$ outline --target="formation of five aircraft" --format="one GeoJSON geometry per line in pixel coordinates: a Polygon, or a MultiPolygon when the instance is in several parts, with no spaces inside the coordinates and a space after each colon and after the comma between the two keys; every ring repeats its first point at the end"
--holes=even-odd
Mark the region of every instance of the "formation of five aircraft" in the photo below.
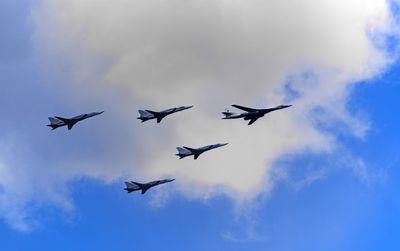
{"type": "MultiPolygon", "coordinates": [[[[225,116],[221,119],[237,119],[242,118],[249,121],[248,125],[250,125],[266,114],[274,111],[291,107],[291,105],[280,105],[272,108],[260,109],[251,108],[238,105],[231,105],[234,107],[243,111],[242,113],[234,113],[227,110],[221,113],[225,116]]],[[[50,122],[47,126],[51,127],[53,130],[59,127],[67,126],[68,130],[71,130],[75,124],[88,118],[102,114],[104,111],[100,112],[94,112],[86,114],[82,114],[71,118],[65,118],[57,116],[51,117],[48,118],[50,122]]],[[[182,106],[179,107],[168,109],[159,112],[148,110],[138,110],[140,116],[136,119],[140,119],[142,123],[148,120],[156,119],[157,123],[161,122],[163,118],[174,113],[192,108],[194,106],[182,106]]],[[[177,147],[178,152],[176,155],[181,159],[189,156],[193,156],[195,160],[204,152],[227,145],[229,143],[224,143],[222,144],[214,144],[205,146],[198,148],[192,148],[184,146],[182,147],[177,147]]],[[[173,181],[176,179],[164,179],[162,180],[157,180],[145,183],[141,183],[133,181],[129,181],[125,182],[126,187],[125,190],[129,193],[140,190],[142,194],[152,187],[173,181]]]]}

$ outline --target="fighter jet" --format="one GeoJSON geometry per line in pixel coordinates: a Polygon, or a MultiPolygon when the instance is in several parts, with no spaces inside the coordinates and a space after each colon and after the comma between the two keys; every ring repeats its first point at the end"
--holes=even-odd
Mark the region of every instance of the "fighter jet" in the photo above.
{"type": "Polygon", "coordinates": [[[47,126],[51,127],[52,129],[53,130],[59,127],[66,126],[67,126],[68,130],[71,130],[74,125],[78,122],[88,118],[102,114],[104,111],[100,112],[94,112],[86,114],[82,114],[71,118],[65,118],[56,116],[48,118],[50,122],[47,126]]]}
{"type": "Polygon", "coordinates": [[[174,181],[176,179],[166,179],[162,180],[159,180],[153,181],[146,183],[140,183],[132,181],[128,182],[125,182],[126,188],[123,189],[125,190],[129,193],[136,191],[141,190],[141,194],[143,194],[149,189],[152,187],[162,184],[174,181]]]}
{"type": "Polygon", "coordinates": [[[226,117],[221,118],[224,119],[231,119],[244,118],[244,120],[249,120],[248,126],[249,125],[253,124],[256,120],[262,117],[266,114],[271,112],[274,111],[290,107],[293,105],[280,105],[272,108],[262,109],[257,109],[245,107],[238,105],[231,105],[234,107],[246,111],[242,113],[233,113],[228,110],[227,111],[221,113],[226,117]]]}
{"type": "Polygon", "coordinates": [[[168,115],[181,111],[192,108],[194,106],[183,106],[179,107],[168,109],[158,112],[153,111],[149,110],[138,110],[138,111],[140,115],[137,119],[140,119],[142,123],[148,120],[155,119],[157,120],[157,123],[160,123],[163,118],[168,115]]]}
{"type": "Polygon", "coordinates": [[[197,148],[191,148],[183,146],[184,147],[177,147],[178,152],[176,155],[180,157],[180,159],[181,159],[188,156],[193,155],[195,160],[199,157],[199,155],[207,151],[227,145],[229,143],[226,143],[222,144],[215,144],[202,147],[195,149],[197,148]]]}

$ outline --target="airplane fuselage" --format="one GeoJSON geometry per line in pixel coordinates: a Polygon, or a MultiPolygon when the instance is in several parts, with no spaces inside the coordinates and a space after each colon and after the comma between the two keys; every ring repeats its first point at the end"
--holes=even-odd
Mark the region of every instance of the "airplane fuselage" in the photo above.
{"type": "Polygon", "coordinates": [[[236,105],[231,105],[233,106],[240,109],[245,110],[245,112],[241,113],[234,113],[227,111],[222,113],[225,117],[221,118],[224,119],[235,119],[242,118],[245,120],[250,120],[249,125],[253,123],[258,119],[262,117],[266,114],[274,111],[290,107],[292,105],[281,105],[276,107],[264,109],[257,109],[240,106],[236,105]]]}
{"type": "Polygon", "coordinates": [[[140,183],[132,181],[130,182],[125,182],[125,183],[127,187],[123,189],[125,190],[129,193],[136,191],[141,190],[143,195],[148,189],[149,189],[155,186],[170,182],[174,181],[176,179],[166,179],[162,180],[159,180],[153,181],[146,183],[140,183]]]}
{"type": "Polygon", "coordinates": [[[203,153],[210,150],[224,146],[228,144],[229,143],[226,143],[222,144],[218,144],[208,145],[203,147],[197,148],[181,147],[183,148],[179,147],[177,148],[178,152],[176,155],[180,157],[180,159],[193,155],[194,157],[194,159],[196,159],[203,153]]]}
{"type": "Polygon", "coordinates": [[[140,116],[136,119],[140,119],[143,122],[148,121],[146,120],[156,119],[158,124],[159,123],[160,123],[163,118],[171,114],[185,110],[192,108],[194,106],[182,106],[180,107],[172,108],[168,109],[158,112],[153,111],[149,110],[139,110],[139,112],[140,116]]]}
{"type": "Polygon", "coordinates": [[[88,118],[102,114],[104,111],[100,112],[94,112],[86,114],[82,114],[71,118],[65,118],[57,116],[51,117],[49,117],[50,122],[47,126],[51,127],[52,129],[53,130],[59,127],[66,126],[68,127],[68,130],[72,129],[73,126],[78,122],[88,118]]]}

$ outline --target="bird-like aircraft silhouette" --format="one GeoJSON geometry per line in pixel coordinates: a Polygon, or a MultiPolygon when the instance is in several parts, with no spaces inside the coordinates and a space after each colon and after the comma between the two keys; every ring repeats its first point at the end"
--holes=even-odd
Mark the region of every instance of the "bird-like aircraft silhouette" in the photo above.
{"type": "Polygon", "coordinates": [[[143,194],[149,189],[152,187],[166,183],[174,181],[176,179],[165,179],[161,180],[157,180],[146,183],[141,183],[132,181],[128,182],[125,182],[126,188],[123,189],[125,190],[129,193],[136,191],[141,190],[141,194],[143,194]]]}
{"type": "Polygon", "coordinates": [[[182,107],[178,107],[164,110],[159,112],[148,110],[138,110],[138,111],[140,115],[137,119],[139,119],[143,122],[142,123],[148,120],[155,119],[157,120],[157,123],[160,123],[165,116],[181,111],[192,108],[194,106],[180,106],[182,107]]]}
{"type": "Polygon", "coordinates": [[[233,119],[244,118],[244,120],[249,120],[248,126],[249,125],[250,125],[266,114],[274,111],[287,108],[293,106],[291,105],[280,105],[275,107],[263,109],[258,109],[246,107],[238,105],[231,105],[234,107],[242,110],[246,112],[240,113],[234,113],[227,110],[221,113],[225,116],[221,119],[233,119]]]}
{"type": "Polygon", "coordinates": [[[104,111],[100,112],[94,112],[86,114],[82,114],[71,118],[65,118],[57,116],[51,117],[48,118],[50,122],[47,126],[51,127],[52,129],[53,130],[59,127],[66,126],[67,126],[68,130],[71,130],[74,125],[78,122],[88,118],[102,114],[104,111]]]}
{"type": "Polygon", "coordinates": [[[218,144],[208,145],[203,147],[197,148],[192,148],[184,146],[182,147],[177,147],[178,152],[176,155],[180,157],[180,159],[193,155],[194,157],[194,159],[196,159],[203,153],[210,150],[224,146],[228,144],[229,143],[226,143],[222,144],[218,144]]]}

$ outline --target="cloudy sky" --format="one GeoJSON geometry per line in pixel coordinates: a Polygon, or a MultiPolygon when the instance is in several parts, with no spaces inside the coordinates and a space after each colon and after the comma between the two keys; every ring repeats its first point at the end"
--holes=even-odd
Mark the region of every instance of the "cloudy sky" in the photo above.
{"type": "Polygon", "coordinates": [[[400,87],[399,38],[400,21],[398,1],[380,0],[264,0],[1,0],[0,5],[0,102],[0,250],[110,250],[114,249],[227,250],[400,250],[400,201],[399,197],[400,159],[400,120],[398,115],[400,87]],[[221,120],[221,112],[233,103],[259,108],[292,103],[291,108],[269,114],[251,126],[242,120],[221,120]],[[52,131],[46,125],[48,116],[69,117],[84,113],[103,110],[104,114],[78,124],[70,131],[62,128],[52,131]],[[182,105],[195,105],[192,109],[167,117],[160,124],[150,121],[142,124],[136,118],[138,109],[160,110],[182,105]],[[125,179],[143,182],[163,178],[177,178],[174,182],[153,189],[144,195],[122,191],[125,179]],[[179,160],[175,155],[177,146],[199,147],[204,145],[229,142],[229,146],[208,152],[195,161],[190,158],[179,160]]]}

